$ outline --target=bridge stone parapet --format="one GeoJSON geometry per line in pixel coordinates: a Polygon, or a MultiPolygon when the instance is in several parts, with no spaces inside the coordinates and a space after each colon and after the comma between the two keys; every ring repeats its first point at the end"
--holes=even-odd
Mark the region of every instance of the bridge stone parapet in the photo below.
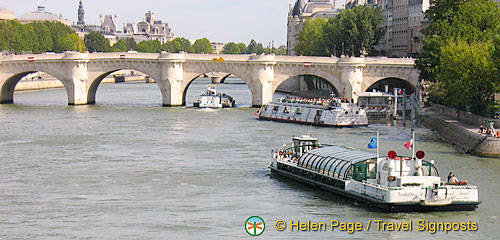
{"type": "Polygon", "coordinates": [[[5,103],[13,103],[14,89],[21,78],[27,74],[40,71],[48,73],[54,76],[62,82],[68,93],[68,103],[72,105],[95,103],[95,96],[99,85],[106,76],[116,71],[128,69],[142,72],[154,79],[161,92],[164,106],[178,106],[185,105],[186,93],[193,80],[200,76],[213,72],[217,72],[231,74],[240,78],[247,84],[252,94],[252,105],[259,106],[271,101],[274,93],[281,84],[293,77],[304,75],[315,75],[327,81],[336,89],[340,96],[350,99],[356,99],[356,92],[366,91],[371,86],[382,79],[391,78],[406,82],[415,88],[418,84],[418,72],[414,67],[414,59],[374,58],[351,58],[288,56],[262,55],[242,55],[167,53],[85,53],[67,52],[62,54],[17,55],[0,57],[0,102],[5,103]]]}

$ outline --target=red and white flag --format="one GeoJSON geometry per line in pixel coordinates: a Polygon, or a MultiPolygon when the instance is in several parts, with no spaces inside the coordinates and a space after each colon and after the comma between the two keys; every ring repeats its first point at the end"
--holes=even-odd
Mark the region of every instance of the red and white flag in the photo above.
{"type": "Polygon", "coordinates": [[[403,145],[408,149],[412,149],[413,147],[413,139],[410,140],[403,145]]]}

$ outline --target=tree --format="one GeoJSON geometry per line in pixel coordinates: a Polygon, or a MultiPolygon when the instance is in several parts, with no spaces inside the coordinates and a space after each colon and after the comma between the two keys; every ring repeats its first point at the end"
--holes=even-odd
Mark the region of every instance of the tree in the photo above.
{"type": "Polygon", "coordinates": [[[299,42],[295,47],[295,51],[296,51],[298,55],[313,56],[328,56],[323,40],[325,35],[324,30],[327,20],[320,18],[316,18],[312,19],[307,19],[305,23],[304,27],[301,31],[298,38],[299,42]]]}
{"type": "Polygon", "coordinates": [[[493,44],[490,42],[474,42],[470,44],[463,40],[449,40],[446,45],[442,47],[441,58],[442,65],[438,74],[441,90],[441,97],[445,105],[460,109],[466,109],[479,114],[484,114],[488,108],[494,101],[494,95],[498,90],[496,85],[498,69],[492,60],[491,51],[493,44]]]}
{"type": "Polygon", "coordinates": [[[92,31],[85,36],[84,41],[87,48],[90,52],[107,52],[111,50],[110,44],[109,40],[105,38],[102,34],[94,31],[92,31]]]}
{"type": "Polygon", "coordinates": [[[244,54],[247,53],[248,49],[247,50],[247,45],[244,43],[238,43],[239,48],[240,50],[240,54],[244,54]]]}
{"type": "Polygon", "coordinates": [[[497,28],[500,24],[500,10],[497,3],[492,0],[464,0],[460,1],[446,0],[430,0],[431,5],[429,9],[426,13],[426,18],[431,21],[431,25],[422,31],[426,36],[422,52],[416,63],[416,67],[420,70],[420,79],[433,82],[437,82],[441,64],[440,59],[441,51],[442,47],[448,43],[450,39],[455,39],[464,40],[469,43],[477,42],[490,41],[497,32],[497,28]]]}
{"type": "Polygon", "coordinates": [[[178,41],[170,41],[164,44],[165,51],[172,53],[177,53],[181,51],[181,43],[178,41]]]}
{"type": "Polygon", "coordinates": [[[137,44],[134,38],[126,38],[125,41],[126,47],[127,45],[127,50],[128,50],[132,51],[136,49],[137,45],[137,44]]]}
{"type": "Polygon", "coordinates": [[[137,45],[136,49],[138,52],[153,53],[160,53],[162,49],[162,45],[161,45],[160,41],[155,39],[156,40],[146,41],[142,41],[137,45]]]}
{"type": "Polygon", "coordinates": [[[121,39],[119,40],[112,46],[112,50],[115,52],[124,52],[128,51],[128,49],[126,41],[127,40],[121,39]]]}
{"type": "Polygon", "coordinates": [[[360,56],[364,50],[370,55],[376,55],[375,46],[382,38],[384,34],[384,31],[382,26],[383,20],[383,14],[379,7],[374,9],[368,6],[358,6],[351,9],[347,9],[338,14],[335,18],[330,18],[324,27],[324,45],[326,49],[326,55],[334,54],[339,57],[344,49],[344,54],[358,56],[360,56]]]}
{"type": "Polygon", "coordinates": [[[425,16],[432,22],[423,32],[426,36],[422,52],[416,62],[416,66],[420,71],[420,79],[431,83],[441,91],[428,92],[432,95],[432,100],[440,100],[442,104],[462,109],[469,109],[473,112],[482,114],[493,105],[493,96],[499,85],[498,71],[500,64],[496,61],[498,52],[500,46],[495,39],[499,31],[500,19],[500,10],[497,3],[491,0],[464,0],[460,1],[442,0],[431,0],[431,5],[425,16]]]}
{"type": "Polygon", "coordinates": [[[264,49],[261,43],[257,43],[254,39],[252,39],[249,44],[247,48],[247,54],[251,54],[254,53],[258,55],[264,53],[264,49]]]}
{"type": "Polygon", "coordinates": [[[64,46],[64,49],[67,51],[76,51],[81,52],[85,51],[85,44],[83,40],[75,33],[70,33],[72,34],[67,34],[66,37],[62,38],[59,38],[58,46],[64,46]]]}
{"type": "Polygon", "coordinates": [[[39,45],[38,49],[34,49],[35,54],[36,53],[40,53],[52,51],[54,50],[54,44],[53,39],[52,39],[50,30],[47,26],[46,24],[39,22],[33,22],[27,25],[33,26],[32,27],[35,33],[39,45]]]}
{"type": "Polygon", "coordinates": [[[224,54],[241,54],[241,52],[239,44],[233,43],[235,42],[231,42],[224,45],[222,52],[224,54]]]}
{"type": "Polygon", "coordinates": [[[49,29],[51,33],[52,40],[54,44],[53,51],[56,52],[63,52],[67,50],[67,44],[62,41],[61,38],[63,39],[66,38],[67,34],[75,33],[71,28],[59,22],[51,22],[45,21],[47,22],[43,22],[49,29]]]}
{"type": "Polygon", "coordinates": [[[183,51],[189,53],[195,52],[194,51],[194,50],[192,46],[191,47],[191,42],[187,39],[182,37],[178,37],[173,40],[174,42],[178,42],[180,45],[180,49],[178,50],[183,51]]]}
{"type": "Polygon", "coordinates": [[[192,47],[193,47],[194,53],[213,53],[213,48],[211,43],[207,38],[204,38],[196,40],[192,47]]]}

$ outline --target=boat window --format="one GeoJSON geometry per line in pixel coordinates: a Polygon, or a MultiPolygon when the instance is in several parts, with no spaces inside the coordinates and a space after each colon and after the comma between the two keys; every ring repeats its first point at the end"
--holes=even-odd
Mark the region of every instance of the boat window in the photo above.
{"type": "Polygon", "coordinates": [[[347,116],[348,112],[348,111],[346,111],[345,113],[347,116]]]}
{"type": "Polygon", "coordinates": [[[274,106],[273,110],[271,111],[273,112],[277,112],[279,108],[279,106],[274,106]]]}
{"type": "Polygon", "coordinates": [[[267,110],[267,105],[265,105],[264,108],[264,112],[268,111],[267,110]]]}
{"type": "Polygon", "coordinates": [[[321,116],[323,112],[323,110],[318,110],[317,113],[318,116],[321,116]]]}
{"type": "Polygon", "coordinates": [[[283,112],[286,113],[290,113],[290,107],[286,106],[288,107],[285,107],[283,112]]]}
{"type": "Polygon", "coordinates": [[[359,113],[359,111],[356,111],[356,115],[360,114],[359,113]]]}
{"type": "Polygon", "coordinates": [[[295,113],[298,114],[302,114],[302,112],[301,108],[297,108],[295,113]]]}

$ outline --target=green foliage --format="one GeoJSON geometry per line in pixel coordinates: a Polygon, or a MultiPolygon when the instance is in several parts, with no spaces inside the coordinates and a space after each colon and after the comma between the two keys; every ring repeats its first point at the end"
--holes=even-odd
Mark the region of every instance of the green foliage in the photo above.
{"type": "Polygon", "coordinates": [[[39,48],[33,50],[34,53],[40,53],[54,51],[54,44],[53,40],[51,36],[51,32],[47,25],[43,23],[37,22],[29,23],[33,28],[39,44],[39,48]]]}
{"type": "Polygon", "coordinates": [[[437,76],[441,84],[442,90],[442,98],[445,105],[461,109],[469,108],[474,113],[484,114],[484,110],[494,101],[494,95],[497,90],[496,83],[498,70],[493,61],[491,56],[493,44],[490,42],[475,42],[470,44],[463,40],[450,40],[441,50],[441,62],[440,71],[437,76]]]}
{"type": "Polygon", "coordinates": [[[84,41],[88,51],[93,52],[107,52],[111,51],[111,48],[109,40],[105,38],[102,34],[98,32],[92,31],[85,36],[84,41]]]}
{"type": "Polygon", "coordinates": [[[497,32],[497,29],[500,24],[500,10],[497,3],[492,0],[463,0],[459,1],[449,0],[431,0],[431,6],[426,13],[426,17],[433,23],[422,32],[427,36],[424,42],[423,52],[418,60],[416,65],[420,72],[420,78],[429,81],[434,82],[438,81],[437,76],[439,74],[441,62],[439,61],[441,53],[441,49],[452,39],[464,40],[469,43],[491,41],[497,32]]]}
{"type": "Polygon", "coordinates": [[[131,51],[136,50],[137,44],[134,38],[126,38],[125,41],[127,48],[127,50],[131,51]]]}
{"type": "MultiPolygon", "coordinates": [[[[166,43],[165,43],[164,47],[167,52],[176,53],[178,53],[182,51],[189,53],[193,53],[196,51],[195,50],[188,39],[181,37],[177,38],[175,38],[175,39],[166,43]]],[[[210,43],[210,47],[211,49],[211,45],[210,43]]]]}
{"type": "Polygon", "coordinates": [[[431,100],[453,107],[464,109],[469,109],[473,112],[483,114],[493,103],[493,96],[498,87],[498,74],[499,64],[497,57],[500,53],[500,44],[495,35],[499,33],[500,19],[500,9],[497,3],[492,0],[431,0],[431,5],[425,16],[432,22],[423,32],[426,36],[422,52],[416,62],[416,66],[420,71],[420,79],[432,83],[432,87],[428,93],[431,100]]]}
{"type": "Polygon", "coordinates": [[[59,41],[58,45],[60,46],[64,46],[64,50],[71,51],[76,51],[81,52],[85,51],[85,44],[83,40],[75,33],[70,33],[72,34],[67,34],[66,37],[62,38],[59,38],[60,43],[59,41]]]}
{"type": "Polygon", "coordinates": [[[224,45],[222,52],[224,54],[239,54],[246,53],[246,46],[245,47],[245,52],[242,52],[240,48],[240,45],[233,42],[231,42],[224,45]]]}
{"type": "Polygon", "coordinates": [[[140,52],[149,53],[160,53],[162,49],[162,46],[160,41],[158,40],[153,40],[149,41],[140,41],[136,48],[136,51],[140,52]]]}
{"type": "Polygon", "coordinates": [[[44,22],[49,29],[51,33],[52,40],[54,44],[53,51],[56,52],[63,52],[67,50],[67,44],[60,40],[66,38],[67,34],[70,34],[75,33],[72,29],[65,25],[59,22],[44,22]]]}
{"type": "Polygon", "coordinates": [[[342,45],[344,49],[344,54],[349,55],[360,56],[364,50],[369,55],[376,55],[375,46],[382,38],[384,34],[384,31],[382,27],[383,19],[383,14],[379,7],[374,9],[368,6],[357,6],[350,10],[344,10],[334,18],[330,18],[324,27],[324,46],[326,49],[326,55],[328,56],[332,54],[339,56],[342,54],[342,45]]]}
{"type": "Polygon", "coordinates": [[[13,52],[14,53],[30,52],[37,53],[41,53],[50,51],[57,52],[62,52],[66,50],[67,43],[63,43],[62,39],[65,39],[68,34],[72,34],[75,32],[70,28],[62,23],[48,22],[35,22],[23,25],[17,21],[13,20],[11,21],[0,21],[0,50],[13,52]]]}
{"type": "Polygon", "coordinates": [[[248,52],[248,49],[246,44],[244,43],[239,43],[237,44],[240,50],[240,54],[244,54],[248,52]]]}
{"type": "Polygon", "coordinates": [[[169,41],[164,45],[165,51],[172,53],[176,53],[180,52],[181,47],[181,43],[178,41],[169,41]]]}
{"type": "Polygon", "coordinates": [[[313,56],[327,56],[328,54],[325,47],[324,42],[324,30],[327,20],[320,18],[316,18],[312,19],[307,19],[303,28],[299,35],[299,43],[295,46],[295,50],[298,55],[313,56]]]}
{"type": "Polygon", "coordinates": [[[213,48],[211,43],[207,38],[204,38],[196,40],[192,47],[193,47],[194,53],[213,53],[213,48]]]}
{"type": "Polygon", "coordinates": [[[247,48],[247,49],[246,53],[249,54],[255,53],[255,54],[259,55],[263,53],[264,53],[264,49],[261,43],[257,43],[256,41],[252,39],[249,44],[247,48]]]}
{"type": "Polygon", "coordinates": [[[112,47],[113,52],[124,52],[128,51],[128,49],[126,41],[127,40],[121,39],[117,41],[112,47]]]}

